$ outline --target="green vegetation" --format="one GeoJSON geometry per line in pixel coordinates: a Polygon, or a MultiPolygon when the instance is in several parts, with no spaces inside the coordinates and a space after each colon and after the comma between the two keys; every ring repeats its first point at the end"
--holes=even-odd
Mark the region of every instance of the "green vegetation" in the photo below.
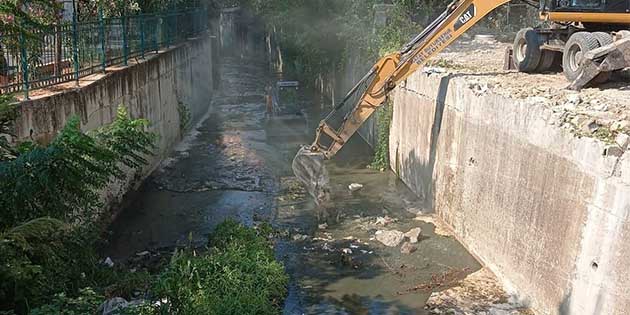
{"type": "Polygon", "coordinates": [[[16,158],[0,162],[0,189],[3,193],[0,197],[0,209],[5,209],[0,214],[0,229],[6,229],[39,217],[48,216],[72,223],[81,222],[91,222],[97,210],[101,207],[99,191],[105,187],[112,178],[123,178],[123,167],[139,168],[147,162],[143,156],[151,153],[154,135],[143,130],[149,122],[142,120],[130,120],[124,107],[120,107],[115,122],[98,130],[91,135],[83,133],[80,129],[80,120],[75,117],[71,119],[52,143],[46,146],[40,146],[34,143],[25,143],[20,145],[16,158]]]}
{"type": "Polygon", "coordinates": [[[287,276],[282,265],[275,260],[270,239],[270,228],[266,226],[256,229],[247,228],[233,221],[226,221],[218,226],[210,238],[210,250],[205,254],[198,254],[191,250],[180,252],[174,255],[168,268],[157,279],[153,292],[158,299],[168,301],[154,309],[153,314],[172,314],[176,315],[213,314],[237,315],[244,314],[279,314],[281,307],[281,303],[286,293],[287,276]]]}
{"type": "Polygon", "coordinates": [[[375,150],[373,161],[370,167],[379,170],[384,170],[388,169],[390,165],[389,156],[389,141],[390,129],[393,113],[393,104],[388,101],[377,113],[377,134],[378,138],[375,150]]]}
{"type": "Polygon", "coordinates": [[[179,122],[180,134],[183,135],[191,126],[190,127],[191,121],[191,115],[190,111],[189,106],[185,104],[182,102],[178,102],[178,106],[177,108],[179,116],[179,122]]]}
{"type": "MultiPolygon", "coordinates": [[[[0,162],[0,206],[0,261],[0,310],[13,310],[18,314],[26,314],[36,307],[62,297],[73,299],[86,287],[108,287],[110,291],[124,291],[125,283],[117,284],[118,279],[125,279],[124,272],[101,268],[95,250],[99,228],[95,224],[100,218],[98,212],[101,208],[100,193],[113,178],[124,178],[123,168],[140,168],[147,163],[145,156],[150,155],[155,135],[145,130],[149,122],[141,119],[130,119],[125,108],[120,106],[114,122],[89,134],[81,132],[79,118],[72,118],[53,141],[45,146],[30,142],[13,145],[5,139],[2,143],[2,158],[0,162]]],[[[9,130],[10,122],[15,116],[14,105],[7,102],[1,104],[3,110],[0,122],[4,131],[9,130]]]]}

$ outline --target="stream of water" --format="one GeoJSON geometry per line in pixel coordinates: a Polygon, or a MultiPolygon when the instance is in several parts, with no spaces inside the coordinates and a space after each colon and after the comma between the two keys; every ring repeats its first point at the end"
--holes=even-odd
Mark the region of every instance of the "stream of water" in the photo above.
{"type": "MultiPolygon", "coordinates": [[[[325,211],[318,209],[291,173],[291,160],[301,144],[310,142],[311,138],[298,136],[269,138],[264,128],[265,114],[264,91],[269,78],[263,59],[224,58],[222,66],[223,86],[219,95],[213,99],[211,112],[192,134],[154,174],[150,176],[137,193],[130,197],[124,210],[111,226],[108,245],[103,252],[116,260],[123,260],[145,251],[154,251],[192,243],[203,244],[215,226],[227,218],[234,218],[248,225],[267,220],[285,235],[277,241],[276,256],[284,262],[291,280],[283,314],[425,314],[424,305],[431,290],[425,286],[438,276],[449,274],[461,279],[481,267],[454,238],[436,234],[433,224],[415,220],[421,202],[390,172],[378,172],[366,168],[371,154],[368,146],[356,136],[335,160],[328,163],[334,207],[325,211]],[[416,227],[422,228],[422,236],[413,253],[401,253],[400,247],[387,247],[373,238],[377,230],[397,230],[405,232],[416,227]],[[351,193],[348,184],[362,183],[363,189],[351,193]]],[[[312,122],[319,120],[318,104],[313,103],[308,106],[312,122]]]]}

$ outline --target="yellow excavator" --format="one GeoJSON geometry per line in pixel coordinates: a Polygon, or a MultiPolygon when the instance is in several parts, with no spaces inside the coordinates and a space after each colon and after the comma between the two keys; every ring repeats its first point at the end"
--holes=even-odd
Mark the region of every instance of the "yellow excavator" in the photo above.
{"type": "MultiPolygon", "coordinates": [[[[630,0],[543,0],[539,1],[519,0],[538,9],[545,27],[527,28],[518,32],[508,60],[509,66],[523,72],[543,72],[549,70],[561,55],[563,72],[570,82],[568,89],[579,89],[589,84],[596,84],[607,80],[612,72],[630,66],[630,0]]],[[[399,51],[381,58],[319,125],[313,143],[300,149],[293,161],[292,167],[296,177],[306,185],[307,189],[319,204],[329,201],[328,175],[324,166],[324,161],[333,157],[360,127],[385,101],[389,93],[398,85],[492,11],[511,1],[507,0],[456,0],[449,4],[444,12],[399,51]],[[332,118],[345,104],[357,98],[354,108],[345,116],[337,128],[330,125],[332,118]]]]}

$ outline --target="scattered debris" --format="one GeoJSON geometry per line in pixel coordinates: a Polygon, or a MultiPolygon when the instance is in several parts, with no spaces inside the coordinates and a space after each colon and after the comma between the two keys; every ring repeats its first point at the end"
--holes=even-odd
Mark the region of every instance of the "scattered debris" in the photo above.
{"type": "Polygon", "coordinates": [[[343,248],[342,251],[342,253],[347,254],[349,255],[353,253],[353,251],[349,248],[343,248]]]}
{"type": "Polygon", "coordinates": [[[626,135],[628,134],[621,133],[617,135],[617,136],[615,139],[616,144],[620,146],[621,149],[625,151],[628,148],[628,144],[630,143],[630,136],[626,135]]]}
{"type": "Polygon", "coordinates": [[[304,241],[308,240],[309,236],[304,234],[294,234],[292,237],[293,240],[296,241],[304,241]]]}
{"type": "Polygon", "coordinates": [[[323,223],[318,225],[318,229],[323,230],[327,229],[328,228],[328,224],[327,223],[323,223]]]}
{"type": "Polygon", "coordinates": [[[135,254],[140,257],[141,257],[149,255],[151,253],[148,251],[143,251],[135,254]]]}
{"type": "Polygon", "coordinates": [[[459,281],[465,277],[465,275],[471,271],[467,268],[461,269],[454,269],[452,268],[440,274],[432,275],[431,280],[427,282],[417,285],[413,287],[397,293],[397,294],[402,295],[418,291],[421,292],[428,293],[440,288],[449,286],[459,281]]]}
{"type": "Polygon", "coordinates": [[[104,260],[103,264],[108,267],[111,268],[115,267],[114,266],[114,262],[113,261],[110,257],[108,257],[104,260]]]}
{"type": "Polygon", "coordinates": [[[363,185],[358,183],[353,183],[349,185],[348,188],[351,192],[354,192],[359,190],[363,188],[363,185]]]}
{"type": "Polygon", "coordinates": [[[410,243],[412,243],[414,244],[418,242],[422,234],[422,229],[418,227],[414,228],[413,228],[404,234],[405,237],[409,238],[410,243]]]}
{"type": "Polygon", "coordinates": [[[410,254],[416,251],[417,249],[417,247],[411,244],[413,243],[410,242],[405,242],[401,247],[400,252],[403,254],[410,254]]]}
{"type": "Polygon", "coordinates": [[[505,315],[533,315],[534,313],[521,305],[512,297],[508,296],[499,282],[491,272],[484,268],[474,273],[469,275],[455,286],[444,291],[432,293],[425,307],[431,315],[443,314],[462,315],[472,314],[505,315]]]}
{"type": "Polygon", "coordinates": [[[613,142],[618,133],[630,131],[630,91],[627,80],[630,70],[615,72],[611,81],[602,85],[584,88],[579,92],[571,91],[566,88],[569,83],[561,72],[554,73],[532,74],[503,70],[503,58],[506,47],[513,45],[509,43],[486,44],[482,42],[462,39],[453,44],[435,58],[450,73],[456,73],[462,76],[472,91],[477,95],[489,93],[513,99],[518,99],[551,109],[553,113],[547,120],[548,124],[561,127],[576,135],[596,138],[608,143],[613,142]],[[571,122],[575,116],[582,116],[581,121],[590,123],[576,125],[571,122]]]}
{"type": "Polygon", "coordinates": [[[385,217],[377,217],[375,224],[377,225],[381,225],[385,226],[396,221],[396,220],[388,216],[383,216],[385,217]]]}
{"type": "Polygon", "coordinates": [[[375,238],[380,242],[386,246],[391,247],[395,247],[397,246],[403,241],[404,237],[404,233],[401,232],[396,230],[380,230],[375,233],[375,238]]]}

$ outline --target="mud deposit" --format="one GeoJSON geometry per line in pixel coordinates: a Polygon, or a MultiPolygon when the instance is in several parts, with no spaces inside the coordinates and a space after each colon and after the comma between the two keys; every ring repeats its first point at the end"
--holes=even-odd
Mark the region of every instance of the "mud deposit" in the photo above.
{"type": "MultiPolygon", "coordinates": [[[[313,138],[276,136],[269,142],[265,129],[265,107],[263,95],[267,79],[265,65],[254,60],[224,58],[222,95],[213,101],[211,113],[176,151],[145,183],[111,227],[110,242],[104,253],[118,261],[172,249],[177,245],[203,244],[215,225],[227,218],[235,218],[249,225],[268,220],[281,232],[276,245],[278,258],[284,262],[291,278],[284,314],[427,314],[425,304],[432,292],[447,289],[481,267],[454,238],[435,233],[435,226],[428,220],[414,220],[420,211],[418,199],[392,174],[373,171],[366,168],[370,158],[370,150],[357,137],[343,150],[335,161],[328,164],[334,206],[326,210],[319,210],[291,173],[291,161],[301,144],[308,142],[313,138]],[[394,231],[405,232],[418,227],[423,231],[415,244],[409,238],[389,248],[376,238],[377,234],[394,231]],[[364,186],[352,193],[347,186],[355,182],[364,186]]],[[[317,104],[311,104],[309,117],[318,120],[317,104]]]]}

